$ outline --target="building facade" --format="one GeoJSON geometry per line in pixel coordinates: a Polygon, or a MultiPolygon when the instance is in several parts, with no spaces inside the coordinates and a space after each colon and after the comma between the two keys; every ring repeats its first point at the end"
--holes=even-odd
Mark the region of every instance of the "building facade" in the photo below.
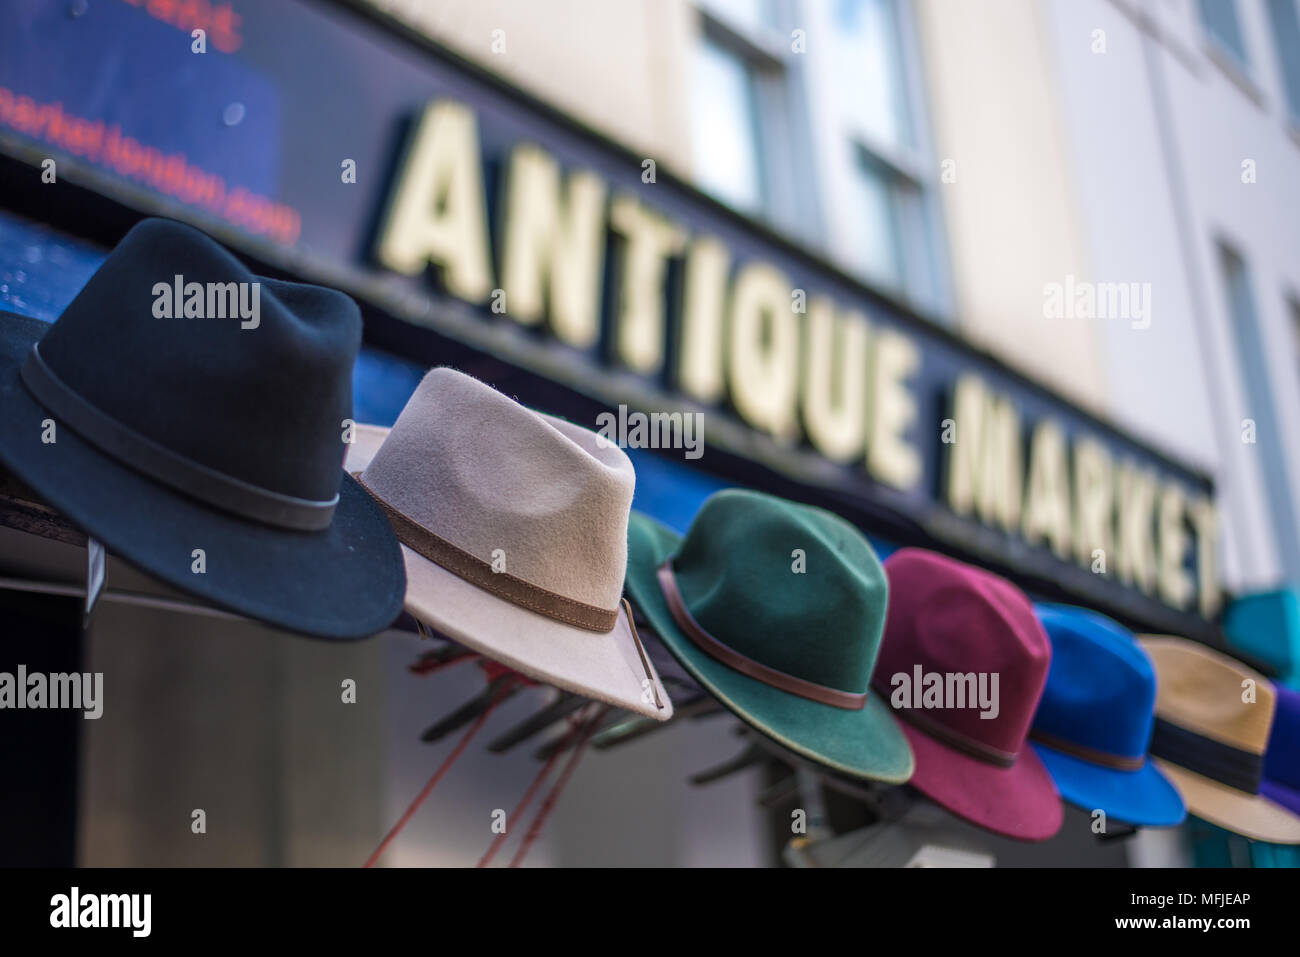
{"type": "MultiPolygon", "coordinates": [[[[1286,441],[1300,426],[1300,196],[1298,0],[986,0],[555,0],[379,0],[212,4],[211,53],[197,59],[175,6],[108,0],[70,17],[27,2],[0,60],[1,237],[8,307],[52,320],[129,222],[151,212],[194,221],[271,271],[338,286],[362,302],[367,337],[356,375],[356,419],[389,424],[428,365],[453,363],[531,404],[590,423],[608,409],[704,416],[707,456],[636,449],[637,507],[680,529],[706,494],[727,484],[755,485],[836,509],[862,526],[880,550],[920,543],[990,565],[1038,596],[1099,608],[1137,630],[1181,633],[1227,649],[1222,613],[1238,597],[1300,581],[1300,451],[1286,441]],[[179,78],[172,91],[108,62],[121,51],[146,52],[179,78]],[[52,158],[63,185],[47,194],[22,186],[52,158]],[[109,107],[95,92],[111,76],[109,107]]],[[[432,752],[415,731],[482,685],[470,670],[411,683],[419,637],[397,633],[342,651],[175,615],[104,609],[84,652],[135,705],[85,731],[77,859],[86,864],[344,864],[359,860],[425,780],[432,752]],[[153,822],[184,819],[201,799],[230,823],[226,841],[161,840],[153,822]],[[348,710],[336,706],[340,675],[367,689],[348,710]],[[219,746],[246,772],[226,777],[209,760],[219,746]]],[[[781,852],[764,766],[697,788],[686,779],[738,749],[727,722],[699,720],[584,762],[533,861],[557,864],[770,864],[781,852]]],[[[518,795],[535,768],[486,753],[468,754],[391,858],[398,864],[470,864],[488,843],[499,794],[518,795]]],[[[989,842],[1004,863],[1158,863],[1182,860],[1176,838],[1100,845],[1076,811],[1061,836],[1040,850],[989,842]]],[[[23,559],[46,574],[67,575],[77,558],[56,551],[23,559]]],[[[799,798],[821,818],[845,814],[805,785],[799,798]]]]}
{"type": "Polygon", "coordinates": [[[571,1],[533,23],[510,2],[425,4],[378,0],[375,4],[691,179],[702,189],[807,245],[872,284],[897,291],[924,314],[1169,451],[1210,470],[1222,494],[1222,577],[1234,592],[1298,581],[1300,448],[1284,439],[1300,428],[1297,296],[1297,132],[1300,92],[1295,4],[1287,0],[1039,2],[1014,0],[958,5],[933,2],[730,0],[608,5],[571,1]],[[1127,316],[1048,316],[1045,287],[1089,284],[1139,286],[1127,316]],[[587,77],[612,73],[619,79],[593,93],[587,77]],[[1148,316],[1138,301],[1149,288],[1148,316]]]}

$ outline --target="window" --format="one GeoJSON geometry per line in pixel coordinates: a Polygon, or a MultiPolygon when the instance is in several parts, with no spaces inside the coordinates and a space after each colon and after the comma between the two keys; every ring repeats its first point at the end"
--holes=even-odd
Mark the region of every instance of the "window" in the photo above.
{"type": "Polygon", "coordinates": [[[886,172],[866,154],[858,156],[856,175],[849,197],[849,209],[845,210],[846,217],[856,225],[854,241],[847,248],[846,258],[858,273],[869,280],[892,287],[899,285],[902,275],[901,253],[898,247],[899,224],[893,186],[886,172]]]}
{"type": "Polygon", "coordinates": [[[915,301],[931,311],[937,311],[937,278],[935,274],[934,225],[930,217],[938,213],[930,208],[931,200],[920,185],[884,164],[864,150],[860,149],[847,204],[842,204],[839,211],[846,221],[849,240],[840,258],[864,280],[915,301]]]}
{"type": "Polygon", "coordinates": [[[773,4],[767,0],[703,0],[701,6],[709,13],[728,22],[734,27],[752,31],[773,27],[775,23],[773,4]]]}
{"type": "Polygon", "coordinates": [[[910,15],[899,0],[695,0],[700,26],[689,85],[693,169],[696,185],[720,200],[817,249],[865,282],[894,293],[931,315],[946,315],[949,296],[937,265],[943,256],[936,188],[939,176],[929,157],[927,133],[918,110],[920,82],[910,15]]]}
{"type": "Polygon", "coordinates": [[[1285,575],[1300,576],[1300,541],[1295,537],[1297,505],[1292,499],[1283,450],[1282,436],[1275,408],[1267,363],[1268,358],[1255,305],[1250,272],[1242,256],[1232,246],[1219,242],[1218,257],[1233,334],[1237,343],[1241,375],[1248,403],[1244,415],[1255,421],[1255,445],[1251,448],[1258,453],[1270,507],[1276,517],[1278,555],[1285,575]]]}
{"type": "Polygon", "coordinates": [[[749,69],[743,60],[711,40],[706,39],[697,47],[694,82],[696,86],[692,116],[692,137],[697,183],[701,188],[727,203],[748,212],[762,211],[765,190],[763,186],[756,100],[749,69]]]}
{"type": "Polygon", "coordinates": [[[1300,127],[1300,17],[1297,12],[1297,0],[1268,0],[1268,9],[1290,121],[1295,126],[1300,127]]]}
{"type": "Polygon", "coordinates": [[[1300,299],[1292,297],[1287,302],[1291,328],[1293,351],[1293,364],[1298,377],[1300,375],[1300,299]]]}
{"type": "Polygon", "coordinates": [[[1222,242],[1218,246],[1218,250],[1228,303],[1238,335],[1243,331],[1243,327],[1254,322],[1253,298],[1249,286],[1249,279],[1244,261],[1234,248],[1222,242]]]}
{"type": "Polygon", "coordinates": [[[834,196],[830,215],[838,219],[836,258],[869,283],[887,288],[934,313],[943,312],[936,267],[938,211],[928,185],[938,179],[926,154],[917,93],[919,86],[909,73],[906,51],[911,49],[902,10],[895,0],[831,0],[827,27],[833,39],[826,87],[837,102],[835,127],[828,133],[827,147],[846,155],[845,202],[834,196]]]}
{"type": "Polygon", "coordinates": [[[1231,58],[1238,67],[1244,70],[1249,64],[1235,0],[1198,0],[1201,20],[1206,33],[1216,47],[1231,58]]]}
{"type": "Polygon", "coordinates": [[[833,33],[837,72],[845,78],[844,91],[845,111],[859,127],[861,133],[893,148],[910,147],[912,140],[894,7],[891,0],[834,0],[833,33]]]}
{"type": "Polygon", "coordinates": [[[696,0],[700,28],[688,90],[692,138],[692,167],[697,186],[724,202],[798,239],[814,243],[822,233],[818,216],[809,214],[817,205],[806,103],[801,84],[804,58],[795,54],[785,19],[790,11],[789,0],[696,0]]]}

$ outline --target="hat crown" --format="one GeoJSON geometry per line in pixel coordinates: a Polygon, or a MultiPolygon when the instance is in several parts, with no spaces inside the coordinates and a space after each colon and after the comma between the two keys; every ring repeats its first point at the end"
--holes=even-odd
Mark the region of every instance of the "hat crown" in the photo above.
{"type": "Polygon", "coordinates": [[[1264,755],[1274,718],[1275,695],[1271,684],[1265,677],[1228,657],[1185,639],[1172,637],[1144,637],[1140,643],[1152,660],[1157,676],[1157,692],[1155,712],[1157,718],[1212,740],[1255,755],[1264,755]]]}
{"type": "Polygon", "coordinates": [[[958,676],[984,676],[990,691],[997,676],[997,716],[986,718],[981,713],[992,713],[967,699],[963,705],[945,698],[940,707],[924,707],[923,717],[969,739],[1011,754],[1021,752],[1048,674],[1052,649],[1027,597],[1011,583],[988,572],[929,551],[907,548],[891,554],[884,564],[891,595],[880,659],[872,681],[898,711],[914,710],[901,692],[912,688],[919,667],[921,677],[937,673],[957,691],[963,685],[958,676]]]}
{"type": "Polygon", "coordinates": [[[361,477],[365,484],[385,502],[442,539],[500,571],[567,598],[606,609],[618,608],[626,569],[628,520],[635,482],[632,464],[623,451],[581,426],[528,409],[475,378],[445,367],[427,372],[361,477]]]}
{"type": "Polygon", "coordinates": [[[342,474],[344,420],[351,416],[351,369],[360,345],[361,319],[353,300],[331,289],[262,278],[201,232],[171,221],[152,219],[137,224],[116,247],[38,344],[41,358],[61,382],[102,413],[167,450],[255,486],[298,498],[326,501],[337,494],[342,474]],[[256,327],[244,328],[236,305],[256,306],[256,327]],[[187,299],[196,314],[184,318],[187,299]]]}
{"type": "Polygon", "coordinates": [[[731,489],[711,495],[698,512],[672,563],[684,604],[697,623],[712,636],[747,657],[794,677],[851,693],[866,692],[879,646],[888,589],[880,564],[866,538],[850,523],[826,511],[751,491],[731,489]]]}
{"type": "Polygon", "coordinates": [[[1032,728],[1064,741],[1115,756],[1135,758],[1145,755],[1151,736],[1156,695],[1155,671],[1133,635],[1111,619],[1084,609],[1055,605],[1040,605],[1037,612],[1051,643],[1051,665],[1032,728]]]}

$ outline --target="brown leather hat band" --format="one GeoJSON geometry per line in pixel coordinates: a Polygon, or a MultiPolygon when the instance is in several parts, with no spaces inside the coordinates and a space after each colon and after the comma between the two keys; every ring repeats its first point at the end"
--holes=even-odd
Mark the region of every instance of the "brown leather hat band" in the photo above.
{"type": "Polygon", "coordinates": [[[1002,767],[1012,767],[1019,756],[1015,753],[1007,752],[975,739],[952,729],[919,710],[907,708],[893,708],[892,713],[931,737],[952,748],[984,762],[1002,767]]]}
{"type": "Polygon", "coordinates": [[[358,483],[367,490],[388,518],[400,542],[428,560],[487,592],[510,603],[563,623],[594,632],[610,633],[617,623],[620,608],[609,610],[590,605],[558,594],[507,573],[495,571],[491,564],[467,552],[414,521],[390,505],[356,475],[358,483]]]}
{"type": "Polygon", "coordinates": [[[712,657],[736,671],[778,689],[824,704],[848,710],[861,710],[866,706],[867,697],[865,693],[850,693],[811,682],[772,668],[746,656],[713,637],[694,620],[687,609],[678,588],[670,559],[657,570],[658,581],[674,621],[688,639],[712,657]]]}
{"type": "Polygon", "coordinates": [[[1032,739],[1051,749],[1088,762],[1112,769],[1124,771],[1136,771],[1145,766],[1147,759],[1145,755],[1135,757],[1118,755],[1098,750],[1035,729],[1029,734],[1032,739]]]}

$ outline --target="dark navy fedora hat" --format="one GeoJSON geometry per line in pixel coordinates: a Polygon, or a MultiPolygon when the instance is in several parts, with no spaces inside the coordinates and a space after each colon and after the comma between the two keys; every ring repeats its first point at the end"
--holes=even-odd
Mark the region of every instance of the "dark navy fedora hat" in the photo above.
{"type": "Polygon", "coordinates": [[[1274,686],[1276,693],[1276,709],[1265,756],[1260,793],[1300,816],[1300,692],[1279,684],[1274,686]]]}
{"type": "Polygon", "coordinates": [[[398,542],[377,504],[342,470],[351,408],[352,367],[360,346],[361,322],[356,303],[337,291],[260,277],[202,232],[170,221],[151,219],[134,226],[53,325],[0,311],[0,463],[94,539],[159,580],[227,609],[295,632],[335,639],[364,637],[387,627],[401,611],[406,581],[398,542]]]}
{"type": "Polygon", "coordinates": [[[1132,634],[1107,617],[1079,607],[1039,604],[1035,609],[1053,646],[1049,676],[1033,722],[1030,738],[1065,800],[1087,810],[1101,810],[1118,821],[1139,826],[1175,826],[1186,816],[1184,802],[1172,784],[1151,762],[1147,753],[1154,725],[1156,679],[1153,665],[1132,634]]]}

